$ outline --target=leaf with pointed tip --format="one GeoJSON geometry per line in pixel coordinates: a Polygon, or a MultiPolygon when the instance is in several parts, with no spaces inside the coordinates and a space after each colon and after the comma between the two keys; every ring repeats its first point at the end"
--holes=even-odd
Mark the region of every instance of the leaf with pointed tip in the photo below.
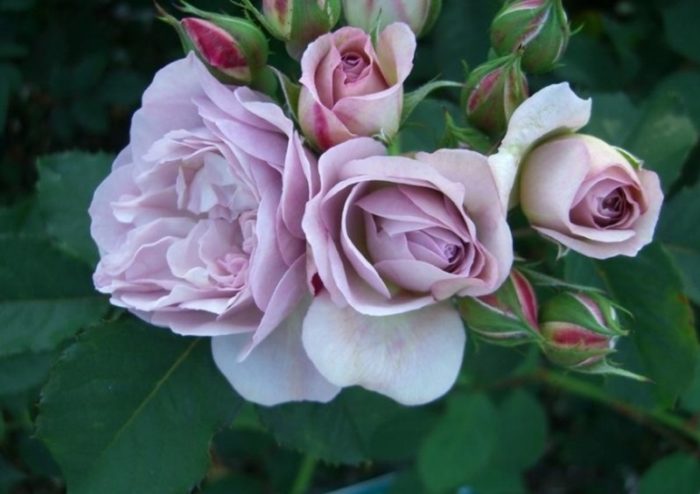
{"type": "Polygon", "coordinates": [[[108,174],[114,157],[104,153],[95,154],[80,152],[68,152],[41,157],[37,163],[39,178],[37,185],[37,197],[39,210],[46,223],[48,233],[59,241],[62,247],[74,253],[91,265],[95,264],[98,258],[97,248],[89,233],[90,220],[87,212],[95,189],[108,174]]]}
{"type": "Polygon", "coordinates": [[[47,445],[62,469],[71,494],[109,493],[114,494],[189,492],[205,473],[209,463],[209,441],[218,428],[231,423],[242,402],[212,363],[209,339],[180,337],[164,329],[151,327],[131,317],[93,328],[66,352],[52,371],[49,381],[43,390],[37,426],[37,434],[47,445]]]}
{"type": "Polygon", "coordinates": [[[29,351],[36,352],[51,350],[62,341],[72,336],[82,328],[99,320],[107,308],[107,299],[95,291],[92,282],[90,268],[84,263],[60,250],[46,239],[13,235],[0,235],[0,284],[0,356],[13,355],[29,351]]]}
{"type": "Polygon", "coordinates": [[[451,87],[456,88],[456,87],[461,88],[463,84],[451,81],[434,81],[428,83],[413,91],[404,95],[403,108],[401,118],[401,124],[405,123],[418,105],[428,96],[434,91],[443,88],[451,87]]]}

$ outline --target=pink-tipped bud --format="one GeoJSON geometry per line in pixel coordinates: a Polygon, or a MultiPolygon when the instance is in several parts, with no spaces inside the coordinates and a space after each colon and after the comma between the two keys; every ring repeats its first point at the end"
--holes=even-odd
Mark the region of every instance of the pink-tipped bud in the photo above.
{"type": "Polygon", "coordinates": [[[566,49],[571,34],[566,13],[560,0],[516,0],[507,3],[495,17],[491,27],[491,40],[493,48],[498,55],[505,55],[517,52],[522,52],[522,65],[525,70],[532,73],[542,73],[551,70],[562,57],[566,49]]]}
{"type": "Polygon", "coordinates": [[[549,300],[543,307],[541,312],[540,325],[544,340],[544,350],[549,359],[556,364],[574,370],[594,372],[598,367],[610,368],[605,361],[606,357],[615,351],[615,343],[618,338],[626,333],[620,326],[616,310],[611,302],[598,294],[562,293],[549,300]]]}
{"type": "Polygon", "coordinates": [[[475,69],[468,78],[465,89],[467,95],[466,104],[466,111],[469,121],[476,127],[492,136],[500,136],[505,133],[509,119],[515,110],[528,96],[528,88],[527,79],[520,66],[520,57],[516,55],[509,55],[485,63],[475,69]]]}
{"type": "Polygon", "coordinates": [[[251,72],[245,55],[236,41],[228,32],[211,22],[195,18],[186,18],[181,21],[182,26],[190,39],[194,48],[203,60],[211,67],[238,81],[250,82],[251,78],[251,72]]]}
{"type": "Polygon", "coordinates": [[[495,293],[482,297],[461,299],[459,306],[460,311],[471,330],[490,342],[507,345],[514,345],[539,340],[538,325],[538,306],[535,292],[529,281],[518,271],[514,269],[501,287],[495,293]]]}
{"type": "Polygon", "coordinates": [[[436,21],[442,6],[442,0],[343,0],[343,12],[349,25],[361,28],[367,32],[371,32],[376,29],[380,31],[386,26],[395,22],[402,22],[408,25],[415,34],[420,37],[428,33],[436,21]]]}
{"type": "Polygon", "coordinates": [[[204,11],[182,2],[180,9],[187,13],[196,15],[198,17],[187,17],[179,21],[160,8],[161,19],[170,24],[177,30],[186,51],[194,50],[215,75],[225,80],[241,84],[251,84],[265,67],[267,62],[268,50],[267,40],[261,30],[248,20],[204,11]]]}

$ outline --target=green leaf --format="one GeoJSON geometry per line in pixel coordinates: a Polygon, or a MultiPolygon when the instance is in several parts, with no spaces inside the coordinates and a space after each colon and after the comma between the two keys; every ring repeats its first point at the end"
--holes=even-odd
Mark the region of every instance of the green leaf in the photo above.
{"type": "Polygon", "coordinates": [[[295,83],[284,73],[274,68],[271,68],[277,78],[284,97],[288,112],[297,123],[299,121],[298,116],[298,105],[301,88],[299,84],[295,83]]]}
{"type": "Polygon", "coordinates": [[[524,470],[535,464],[544,451],[547,435],[547,417],[540,403],[527,392],[522,390],[517,390],[508,396],[500,406],[498,412],[498,445],[495,450],[489,470],[494,469],[498,471],[505,470],[513,472],[524,470]]]}
{"type": "Polygon", "coordinates": [[[651,244],[635,258],[620,257],[613,260],[598,263],[599,271],[614,299],[633,314],[633,319],[626,324],[644,365],[640,373],[653,381],[653,388],[657,399],[662,405],[670,406],[690,385],[695,368],[698,346],[693,320],[693,314],[687,299],[684,295],[682,281],[668,253],[658,244],[651,244]]]}
{"type": "Polygon", "coordinates": [[[658,494],[662,493],[685,494],[697,494],[700,490],[700,462],[689,454],[678,453],[662,459],[653,465],[642,477],[639,484],[639,494],[658,494]]]}
{"type": "Polygon", "coordinates": [[[38,352],[49,350],[87,325],[96,322],[107,309],[107,300],[95,291],[92,284],[90,268],[78,260],[62,252],[45,239],[5,235],[0,237],[0,286],[0,357],[29,351],[38,352]]]}
{"type": "Polygon", "coordinates": [[[678,178],[693,148],[698,141],[698,131],[695,127],[685,108],[682,98],[673,92],[657,92],[644,106],[642,116],[637,122],[623,147],[644,161],[644,167],[653,170],[659,174],[664,191],[668,191],[671,186],[678,178]]]}
{"type": "MultiPolygon", "coordinates": [[[[262,422],[281,444],[329,462],[355,464],[372,458],[372,452],[382,434],[392,435],[391,431],[381,432],[383,427],[394,427],[399,420],[406,420],[404,413],[411,413],[411,409],[405,409],[387,398],[361,389],[353,388],[344,391],[329,404],[303,403],[295,403],[266,408],[258,407],[258,413],[262,422]]],[[[406,431],[407,436],[401,439],[407,441],[415,431],[406,431]]]]}
{"type": "Polygon", "coordinates": [[[433,152],[438,146],[444,134],[446,112],[457,112],[458,110],[454,103],[448,101],[438,100],[428,98],[420,105],[413,112],[408,120],[403,124],[399,133],[395,139],[398,139],[402,152],[420,151],[433,152]]]}
{"type": "Polygon", "coordinates": [[[696,70],[682,70],[674,73],[665,79],[657,86],[656,91],[676,94],[684,100],[684,106],[695,124],[696,129],[700,129],[700,98],[696,97],[695,93],[700,84],[700,71],[696,70]]]}
{"type": "Polygon", "coordinates": [[[695,0],[681,0],[664,8],[662,11],[666,36],[670,46],[677,52],[696,62],[700,62],[700,33],[695,23],[691,21],[700,18],[700,4],[695,0]]]}
{"type": "Polygon", "coordinates": [[[498,432],[497,412],[486,396],[477,394],[473,395],[454,394],[449,400],[447,413],[431,432],[419,450],[418,463],[418,470],[424,483],[430,490],[437,491],[452,489],[468,483],[481,472],[487,464],[497,444],[498,432]]]}
{"type": "Polygon", "coordinates": [[[43,383],[48,376],[49,371],[54,361],[55,354],[48,352],[42,353],[25,353],[11,356],[0,359],[0,396],[16,394],[36,387],[43,383]]]}
{"type": "Polygon", "coordinates": [[[696,366],[691,385],[681,398],[681,402],[684,409],[695,413],[700,412],[700,358],[696,365],[696,366]]]}
{"type": "Polygon", "coordinates": [[[67,351],[53,370],[49,381],[43,390],[37,426],[37,434],[47,445],[63,470],[70,494],[89,494],[93,493],[130,494],[140,492],[176,493],[187,492],[202,478],[209,464],[208,444],[213,434],[219,427],[230,423],[242,402],[212,363],[209,339],[185,338],[130,318],[93,328],[67,351]]]}
{"type": "Polygon", "coordinates": [[[37,186],[39,209],[46,221],[48,233],[58,239],[62,246],[94,265],[98,259],[97,250],[89,232],[90,219],[87,211],[96,187],[108,175],[114,156],[107,154],[92,154],[80,152],[69,152],[44,157],[38,160],[39,180],[37,186]]]}
{"type": "Polygon", "coordinates": [[[695,303],[700,304],[700,231],[697,227],[700,221],[700,184],[690,188],[683,189],[663,208],[657,232],[658,237],[672,256],[678,268],[684,283],[686,293],[695,303]]]}
{"type": "Polygon", "coordinates": [[[404,124],[416,108],[425,98],[438,89],[450,87],[455,88],[461,88],[463,84],[451,81],[432,81],[409,93],[406,93],[404,97],[403,108],[401,116],[401,123],[404,124]]]}
{"type": "Polygon", "coordinates": [[[613,145],[624,146],[635,126],[630,123],[635,123],[639,118],[640,112],[625,93],[599,93],[591,95],[593,106],[591,120],[585,128],[585,133],[593,135],[613,145]]]}

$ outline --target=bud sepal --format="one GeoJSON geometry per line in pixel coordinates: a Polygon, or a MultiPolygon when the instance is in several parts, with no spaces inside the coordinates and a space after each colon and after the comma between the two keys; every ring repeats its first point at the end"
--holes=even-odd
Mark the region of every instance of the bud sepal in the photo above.
{"type": "Polygon", "coordinates": [[[538,306],[535,292],[529,281],[518,271],[513,269],[509,277],[497,291],[490,295],[474,298],[464,298],[459,301],[459,309],[462,316],[471,330],[485,340],[500,345],[511,346],[540,341],[542,338],[539,331],[537,318],[538,306]]]}
{"type": "Polygon", "coordinates": [[[619,307],[599,293],[591,292],[564,292],[553,297],[542,308],[540,316],[540,327],[543,338],[542,349],[552,363],[574,371],[597,374],[614,374],[637,379],[644,379],[634,374],[617,367],[607,359],[615,352],[616,343],[620,337],[627,335],[627,331],[621,327],[618,315],[619,307]]]}
{"type": "Polygon", "coordinates": [[[476,127],[493,137],[501,136],[505,133],[509,119],[519,105],[527,98],[529,90],[526,76],[521,68],[521,59],[519,54],[514,54],[488,61],[479,66],[469,75],[465,87],[465,109],[469,121],[476,127]]]}
{"type": "Polygon", "coordinates": [[[491,27],[491,40],[493,48],[498,55],[505,55],[521,51],[523,59],[522,64],[523,68],[530,73],[537,74],[543,73],[553,69],[562,57],[568,45],[571,33],[566,13],[560,0],[515,0],[506,4],[496,16],[491,27]]]}

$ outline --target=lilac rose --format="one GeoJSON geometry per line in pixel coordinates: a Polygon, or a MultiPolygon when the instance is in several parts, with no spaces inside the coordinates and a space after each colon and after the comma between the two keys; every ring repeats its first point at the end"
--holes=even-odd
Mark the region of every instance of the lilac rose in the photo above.
{"type": "Polygon", "coordinates": [[[384,147],[368,138],[359,138],[332,148],[320,158],[321,191],[308,203],[303,224],[312,255],[312,274],[323,288],[312,304],[304,322],[303,339],[307,353],[322,374],[332,383],[339,386],[360,385],[383,393],[405,404],[417,404],[435,399],[450,388],[459,371],[465,338],[461,320],[449,300],[452,296],[481,296],[494,292],[509,275],[513,257],[511,236],[495,182],[486,158],[468,150],[444,150],[431,154],[420,153],[414,158],[384,156],[384,147]]]}
{"type": "Polygon", "coordinates": [[[573,134],[549,140],[535,147],[527,156],[522,164],[520,187],[521,206],[533,227],[542,234],[571,249],[593,258],[603,259],[619,255],[633,256],[652,240],[663,200],[658,174],[641,168],[641,163],[627,153],[591,136],[573,134]]]}
{"type": "Polygon", "coordinates": [[[346,27],[320,37],[308,46],[302,57],[301,90],[298,109],[300,123],[305,135],[319,148],[324,150],[354,137],[380,135],[391,137],[398,131],[403,105],[403,83],[411,71],[416,42],[414,34],[406,24],[396,23],[385,28],[378,37],[376,47],[372,43],[371,36],[358,28],[346,27]]]}
{"type": "Polygon", "coordinates": [[[97,189],[90,208],[91,232],[102,256],[93,278],[98,291],[110,294],[112,303],[125,308],[152,323],[184,335],[213,336],[214,360],[239,393],[248,399],[265,405],[299,399],[328,401],[338,390],[321,377],[306,357],[301,344],[301,317],[307,308],[306,244],[300,223],[305,203],[318,186],[314,158],[302,145],[291,121],[266,97],[247,88],[226,87],[217,81],[193,54],[162,69],[144,94],[142,107],[133,116],[130,145],[118,155],[111,173],[97,189]]]}

